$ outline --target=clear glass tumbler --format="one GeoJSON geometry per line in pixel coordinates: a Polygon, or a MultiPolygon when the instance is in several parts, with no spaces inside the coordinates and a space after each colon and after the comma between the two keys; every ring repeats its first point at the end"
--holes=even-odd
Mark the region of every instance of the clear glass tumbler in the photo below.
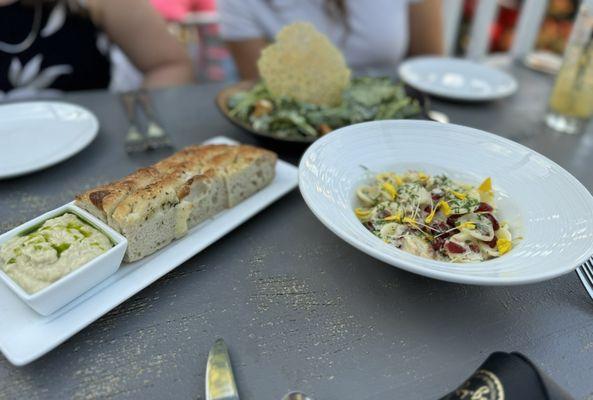
{"type": "Polygon", "coordinates": [[[592,1],[583,1],[573,27],[569,42],[565,51],[562,66],[558,74],[549,100],[548,109],[545,120],[547,125],[554,130],[566,133],[579,133],[583,131],[587,122],[593,115],[593,16],[591,7],[592,1]]]}

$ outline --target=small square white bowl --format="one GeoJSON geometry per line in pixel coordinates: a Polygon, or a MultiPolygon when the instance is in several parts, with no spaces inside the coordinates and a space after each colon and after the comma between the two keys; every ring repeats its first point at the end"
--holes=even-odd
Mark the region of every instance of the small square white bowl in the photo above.
{"type": "Polygon", "coordinates": [[[29,294],[0,269],[0,279],[24,302],[41,315],[49,315],[56,311],[104,280],[116,272],[121,264],[127,245],[127,239],[95,217],[71,203],[69,203],[31,220],[11,230],[0,236],[0,246],[8,240],[41,224],[47,220],[69,212],[74,214],[109,237],[114,242],[114,246],[106,252],[91,260],[79,268],[61,278],[45,288],[33,294],[29,294]]]}

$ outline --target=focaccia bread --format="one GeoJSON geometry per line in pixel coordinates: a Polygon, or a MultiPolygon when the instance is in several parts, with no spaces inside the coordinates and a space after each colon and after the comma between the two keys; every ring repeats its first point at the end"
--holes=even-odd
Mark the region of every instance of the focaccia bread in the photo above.
{"type": "Polygon", "coordinates": [[[270,183],[275,176],[276,154],[260,148],[244,145],[204,145],[200,146],[190,146],[149,167],[140,169],[118,181],[103,185],[76,196],[75,204],[102,220],[127,238],[128,246],[124,260],[130,262],[145,257],[185,234],[187,230],[227,208],[233,207],[270,183]]]}

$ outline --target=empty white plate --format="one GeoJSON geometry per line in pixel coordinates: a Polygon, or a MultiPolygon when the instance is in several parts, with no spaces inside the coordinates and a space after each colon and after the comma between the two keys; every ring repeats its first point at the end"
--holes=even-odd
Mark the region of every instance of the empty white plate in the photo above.
{"type": "Polygon", "coordinates": [[[498,285],[529,283],[552,278],[571,271],[593,254],[593,198],[587,189],[569,173],[549,159],[526,147],[504,138],[482,131],[462,126],[425,121],[409,121],[376,121],[349,126],[335,131],[314,142],[305,153],[299,166],[299,183],[301,192],[310,209],[332,231],[347,242],[377,259],[409,271],[438,279],[464,283],[498,285]],[[366,229],[352,211],[359,205],[355,193],[356,187],[369,180],[369,175],[361,165],[374,172],[385,171],[403,172],[409,169],[423,170],[430,174],[445,173],[454,179],[478,185],[485,177],[491,176],[496,195],[495,202],[500,216],[509,223],[514,237],[523,237],[510,252],[498,258],[479,263],[456,264],[418,257],[384,242],[366,229]]]}
{"type": "Polygon", "coordinates": [[[97,134],[99,126],[97,119],[90,111],[76,105],[58,102],[35,101],[11,104],[0,105],[0,179],[22,175],[51,166],[72,156],[88,146],[97,134]]]}
{"type": "Polygon", "coordinates": [[[459,100],[472,101],[482,101],[502,98],[513,94],[517,89],[517,82],[513,77],[506,73],[491,67],[464,59],[436,57],[417,57],[403,62],[399,68],[399,76],[407,84],[421,91],[437,96],[459,100]]]}

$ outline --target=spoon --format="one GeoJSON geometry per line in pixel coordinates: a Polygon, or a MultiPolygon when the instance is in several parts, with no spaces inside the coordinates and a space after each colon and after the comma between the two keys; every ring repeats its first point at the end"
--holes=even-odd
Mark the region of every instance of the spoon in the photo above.
{"type": "Polygon", "coordinates": [[[296,392],[291,392],[286,394],[282,399],[283,400],[314,400],[312,399],[306,395],[304,393],[295,391],[296,392]]]}

